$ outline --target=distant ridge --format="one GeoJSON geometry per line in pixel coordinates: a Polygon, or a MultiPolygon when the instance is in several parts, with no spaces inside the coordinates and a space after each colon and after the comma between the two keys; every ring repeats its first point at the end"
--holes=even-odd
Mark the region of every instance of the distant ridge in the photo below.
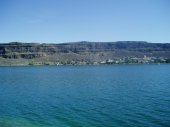
{"type": "Polygon", "coordinates": [[[30,62],[37,64],[74,64],[72,63],[79,64],[92,64],[96,63],[98,64],[102,63],[106,63],[110,60],[109,64],[110,63],[143,63],[148,62],[146,63],[159,62],[169,62],[170,56],[170,44],[168,43],[151,43],[144,41],[128,41],[106,42],[97,42],[79,41],[81,42],[61,43],[57,44],[39,43],[31,43],[13,42],[0,44],[0,65],[25,65],[30,64],[30,62]],[[145,60],[141,60],[145,57],[145,60]],[[146,60],[147,57],[148,60],[146,60]]]}

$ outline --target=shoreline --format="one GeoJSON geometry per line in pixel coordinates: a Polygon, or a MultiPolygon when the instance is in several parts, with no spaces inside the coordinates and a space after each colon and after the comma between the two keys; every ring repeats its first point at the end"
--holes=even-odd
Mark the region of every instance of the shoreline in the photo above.
{"type": "Polygon", "coordinates": [[[61,65],[42,65],[44,64],[40,65],[0,65],[0,67],[45,67],[52,66],[50,67],[55,66],[55,67],[70,66],[105,66],[120,65],[169,65],[170,63],[121,63],[117,64],[79,64],[73,65],[69,64],[61,65]]]}

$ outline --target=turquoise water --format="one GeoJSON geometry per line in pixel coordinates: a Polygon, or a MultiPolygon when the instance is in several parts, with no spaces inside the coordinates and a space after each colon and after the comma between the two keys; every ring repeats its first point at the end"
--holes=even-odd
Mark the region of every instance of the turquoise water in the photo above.
{"type": "Polygon", "coordinates": [[[106,66],[64,66],[56,67],[58,66],[26,67],[0,67],[0,127],[170,127],[170,65],[108,65],[106,66]]]}

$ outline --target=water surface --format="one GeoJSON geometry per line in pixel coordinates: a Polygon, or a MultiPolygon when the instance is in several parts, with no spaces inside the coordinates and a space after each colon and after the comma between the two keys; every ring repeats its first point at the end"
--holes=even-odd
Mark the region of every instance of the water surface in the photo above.
{"type": "Polygon", "coordinates": [[[23,67],[0,67],[0,127],[170,127],[170,65],[109,65],[107,66],[59,66],[23,67]]]}

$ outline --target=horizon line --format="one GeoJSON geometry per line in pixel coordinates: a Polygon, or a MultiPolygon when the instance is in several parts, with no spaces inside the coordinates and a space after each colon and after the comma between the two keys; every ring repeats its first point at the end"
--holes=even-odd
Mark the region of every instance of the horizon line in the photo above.
{"type": "Polygon", "coordinates": [[[33,42],[19,41],[14,41],[4,42],[0,42],[0,44],[4,44],[17,43],[21,43],[34,44],[34,43],[37,44],[57,44],[72,43],[78,43],[82,42],[91,43],[109,43],[124,42],[139,42],[152,43],[156,43],[167,44],[167,42],[163,43],[165,42],[161,43],[163,42],[152,42],[140,40],[141,41],[137,40],[139,41],[135,40],[127,40],[121,41],[123,40],[119,41],[74,41],[60,42],[43,42],[33,41],[35,42],[31,41],[33,42]]]}

